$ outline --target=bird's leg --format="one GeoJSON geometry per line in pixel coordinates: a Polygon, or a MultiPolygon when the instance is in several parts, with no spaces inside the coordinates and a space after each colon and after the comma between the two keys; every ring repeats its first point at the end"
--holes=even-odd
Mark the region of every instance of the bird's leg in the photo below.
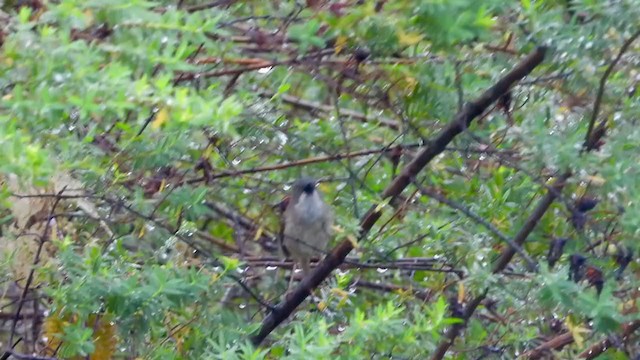
{"type": "Polygon", "coordinates": [[[290,293],[293,285],[296,269],[296,265],[298,264],[294,261],[290,275],[290,279],[286,293],[290,293]]]}
{"type": "MultiPolygon", "coordinates": [[[[307,277],[311,272],[310,259],[310,257],[306,257],[302,259],[301,260],[301,265],[303,269],[303,278],[307,277]]],[[[311,297],[311,301],[315,303],[318,298],[316,294],[316,290],[315,288],[313,289],[309,289],[309,290],[311,297]]]]}
{"type": "Polygon", "coordinates": [[[301,266],[303,271],[303,277],[306,277],[311,271],[310,262],[310,258],[306,257],[300,259],[301,266]]]}

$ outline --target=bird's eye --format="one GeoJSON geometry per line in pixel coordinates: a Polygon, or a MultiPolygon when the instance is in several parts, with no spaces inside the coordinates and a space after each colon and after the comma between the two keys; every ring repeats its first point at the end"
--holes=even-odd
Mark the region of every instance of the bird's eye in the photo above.
{"type": "Polygon", "coordinates": [[[309,194],[313,192],[315,188],[315,184],[311,183],[309,183],[304,185],[303,190],[304,192],[309,194]]]}

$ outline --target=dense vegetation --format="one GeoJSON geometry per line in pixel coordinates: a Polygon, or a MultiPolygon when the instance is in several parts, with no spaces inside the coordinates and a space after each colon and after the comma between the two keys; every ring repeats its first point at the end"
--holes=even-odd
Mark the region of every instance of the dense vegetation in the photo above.
{"type": "Polygon", "coordinates": [[[640,355],[639,267],[640,185],[640,8],[635,0],[408,1],[60,0],[4,0],[0,14],[0,201],[2,293],[2,359],[88,358],[217,359],[444,359],[578,358],[635,359],[640,355]],[[320,189],[335,212],[334,236],[325,260],[286,297],[291,265],[278,253],[281,203],[292,181],[304,174],[321,179],[320,189]]]}

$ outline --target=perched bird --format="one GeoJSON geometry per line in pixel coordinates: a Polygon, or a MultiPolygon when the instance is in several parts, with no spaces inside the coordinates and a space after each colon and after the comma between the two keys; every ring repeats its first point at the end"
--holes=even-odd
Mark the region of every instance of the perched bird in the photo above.
{"type": "Polygon", "coordinates": [[[322,199],[320,192],[316,189],[317,181],[311,178],[304,177],[299,179],[293,184],[290,197],[286,203],[283,216],[284,222],[282,234],[280,238],[282,250],[285,256],[290,257],[302,267],[303,272],[306,276],[310,270],[310,259],[315,256],[322,256],[326,250],[327,245],[330,238],[333,221],[333,215],[331,209],[322,199]]]}

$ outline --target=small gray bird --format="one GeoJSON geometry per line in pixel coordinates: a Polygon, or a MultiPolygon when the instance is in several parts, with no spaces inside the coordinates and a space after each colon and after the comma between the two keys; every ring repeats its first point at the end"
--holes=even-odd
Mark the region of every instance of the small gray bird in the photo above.
{"type": "Polygon", "coordinates": [[[321,257],[324,253],[332,232],[333,215],[330,207],[323,202],[320,192],[316,189],[317,181],[311,178],[304,177],[297,180],[293,185],[284,214],[284,224],[281,239],[281,246],[285,256],[290,257],[302,267],[305,276],[310,272],[310,259],[315,256],[321,257]]]}

